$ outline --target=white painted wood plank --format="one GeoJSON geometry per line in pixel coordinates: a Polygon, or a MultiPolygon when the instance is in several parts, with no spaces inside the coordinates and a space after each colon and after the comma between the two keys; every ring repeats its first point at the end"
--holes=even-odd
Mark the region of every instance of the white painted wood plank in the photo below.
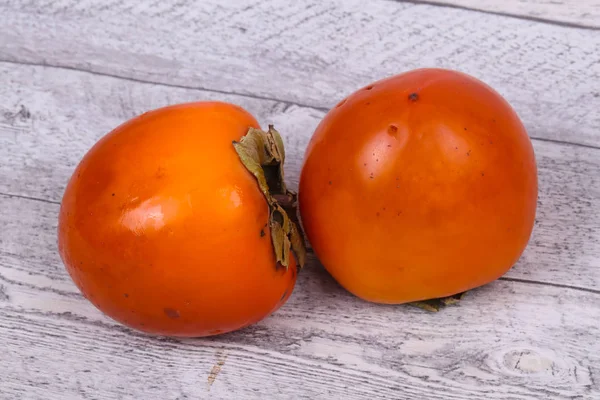
{"type": "Polygon", "coordinates": [[[593,28],[600,28],[600,0],[594,0],[478,0],[409,0],[409,2],[444,5],[452,6],[497,13],[525,18],[531,18],[537,20],[578,25],[593,28]]]}
{"type": "MultiPolygon", "coordinates": [[[[32,197],[56,203],[60,202],[64,188],[76,164],[97,139],[130,117],[156,107],[187,101],[213,99],[233,102],[246,108],[255,115],[263,126],[273,123],[284,136],[286,144],[286,177],[292,189],[296,189],[305,148],[314,129],[324,115],[322,111],[265,100],[134,82],[80,72],[53,68],[0,64],[0,76],[6,77],[7,84],[0,87],[0,97],[6,105],[0,113],[0,172],[0,193],[32,197]]],[[[530,245],[520,262],[507,276],[513,278],[576,286],[600,291],[600,216],[597,212],[600,208],[600,150],[577,146],[534,141],[540,177],[540,196],[537,222],[530,245]]],[[[39,252],[26,252],[42,261],[53,247],[41,247],[39,252]]],[[[39,272],[47,268],[47,261],[39,263],[39,272]]],[[[16,244],[10,253],[21,254],[16,244]]],[[[16,234],[29,235],[29,229],[16,234]]],[[[54,239],[48,238],[48,242],[54,244],[54,239]]]]}
{"type": "Polygon", "coordinates": [[[600,397],[600,325],[600,293],[502,280],[469,293],[462,303],[434,315],[409,306],[390,306],[365,303],[342,290],[312,258],[300,277],[290,301],[272,317],[246,330],[211,339],[175,340],[148,337],[128,330],[107,319],[80,295],[62,267],[56,253],[55,234],[58,205],[38,201],[0,196],[0,209],[12,211],[0,214],[0,232],[12,232],[0,242],[0,334],[4,345],[0,354],[0,387],[3,399],[182,399],[186,398],[249,399],[423,399],[440,400],[463,399],[511,400],[576,398],[591,400],[600,397]]]}
{"type": "Polygon", "coordinates": [[[290,3],[282,0],[220,2],[216,0],[198,2],[169,0],[151,4],[135,0],[111,1],[41,1],[0,0],[0,13],[4,16],[0,29],[0,60],[62,66],[141,80],[254,95],[326,109],[356,89],[374,80],[410,69],[426,66],[453,68],[475,75],[495,88],[509,100],[534,136],[600,146],[600,31],[570,28],[458,9],[389,1],[373,0],[365,7],[362,0],[303,0],[290,3]]]}
{"type": "Polygon", "coordinates": [[[504,93],[520,113],[533,136],[600,146],[598,33],[452,9],[374,1],[364,8],[358,0],[323,2],[244,1],[156,2],[152,6],[132,1],[0,0],[0,59],[89,70],[97,73],[281,99],[270,100],[132,82],[65,70],[0,63],[0,192],[37,199],[0,195],[0,241],[0,334],[5,345],[0,352],[0,397],[10,399],[263,398],[434,399],[599,399],[600,277],[600,158],[598,149],[533,141],[540,169],[540,210],[531,246],[506,279],[470,293],[463,303],[434,316],[409,307],[379,306],[363,302],[344,292],[312,259],[289,303],[271,318],[244,331],[212,339],[180,341],[152,338],[131,332],[105,318],[81,297],[65,272],[56,252],[55,236],[58,202],[72,168],[88,147],[104,133],[131,116],[165,104],[202,99],[230,100],[251,110],[264,125],[273,121],[286,136],[289,158],[288,179],[295,188],[304,146],[325,109],[353,89],[378,77],[427,63],[460,68],[483,78],[504,93]]]}

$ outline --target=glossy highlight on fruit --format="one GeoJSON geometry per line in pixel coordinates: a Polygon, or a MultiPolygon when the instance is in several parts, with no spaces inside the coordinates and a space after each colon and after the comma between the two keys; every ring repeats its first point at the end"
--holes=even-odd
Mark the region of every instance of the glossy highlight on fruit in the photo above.
{"type": "Polygon", "coordinates": [[[317,128],[306,151],[299,189],[300,212],[306,234],[321,262],[336,280],[349,291],[366,300],[383,303],[403,303],[450,296],[493,281],[509,270],[517,261],[527,245],[534,223],[537,199],[537,171],[533,149],[525,128],[515,112],[499,94],[479,80],[459,72],[437,69],[420,69],[383,80],[355,92],[332,109],[317,128]]]}
{"type": "Polygon", "coordinates": [[[282,213],[264,185],[275,181],[277,188],[272,194],[294,195],[285,188],[280,164],[284,161],[282,143],[276,131],[262,132],[254,118],[240,107],[220,102],[199,102],[166,107],[143,114],[118,127],[95,144],[77,167],[66,189],[60,210],[58,236],[60,254],[72,278],[82,292],[95,306],[114,319],[133,328],[154,334],[177,336],[206,336],[232,331],[259,321],[280,307],[292,294],[297,274],[297,261],[289,252],[297,234],[295,226],[286,215],[277,215],[277,222],[272,215],[282,213]],[[268,162],[271,170],[278,173],[258,184],[256,175],[262,175],[261,161],[268,162]],[[259,164],[250,165],[258,156],[259,164]]]}

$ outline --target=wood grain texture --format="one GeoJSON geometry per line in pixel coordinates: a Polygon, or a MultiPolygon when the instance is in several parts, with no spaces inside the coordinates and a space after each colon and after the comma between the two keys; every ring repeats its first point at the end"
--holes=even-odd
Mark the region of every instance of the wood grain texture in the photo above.
{"type": "Polygon", "coordinates": [[[600,1],[596,0],[507,0],[500,1],[494,0],[394,0],[394,1],[456,7],[494,13],[522,18],[530,19],[542,22],[555,23],[595,29],[600,28],[600,1]]]}
{"type": "Polygon", "coordinates": [[[600,146],[600,32],[563,27],[458,9],[419,4],[374,0],[366,8],[361,0],[303,0],[290,3],[279,0],[244,0],[229,2],[210,0],[200,2],[172,0],[149,4],[135,0],[97,1],[0,0],[0,12],[4,17],[0,29],[0,60],[59,66],[152,82],[240,94],[326,109],[354,90],[375,80],[414,68],[430,66],[458,69],[476,76],[498,90],[517,110],[532,136],[600,146]]]}
{"type": "MultiPolygon", "coordinates": [[[[149,3],[130,0],[0,0],[0,338],[0,399],[341,399],[523,400],[536,399],[600,399],[600,85],[600,33],[453,8],[389,1],[327,1],[237,0],[232,2],[173,0],[149,3]],[[239,332],[209,339],[175,340],[151,337],[131,331],[105,317],[80,295],[63,267],[56,250],[57,215],[62,192],[77,161],[98,138],[130,117],[163,105],[196,100],[220,100],[238,103],[256,116],[263,126],[273,122],[286,138],[288,183],[296,189],[304,149],[312,132],[328,108],[346,94],[379,77],[425,64],[463,69],[489,82],[511,101],[529,129],[538,160],[540,187],[538,217],[531,243],[518,265],[499,281],[469,293],[462,303],[434,315],[408,306],[382,306],[362,302],[339,287],[312,256],[289,302],[271,318],[239,332]]],[[[546,17],[568,22],[558,10],[567,0],[546,3],[546,17]]],[[[509,12],[515,1],[506,1],[501,12],[509,12]]],[[[568,9],[575,15],[586,8],[568,9]]],[[[523,7],[543,0],[528,0],[523,7]]],[[[587,24],[584,13],[578,23],[587,24]]]]}
{"type": "Polygon", "coordinates": [[[200,398],[235,399],[424,399],[439,400],[462,399],[514,400],[537,399],[596,399],[600,394],[600,348],[599,337],[600,295],[584,291],[502,280],[469,293],[461,303],[434,315],[409,306],[387,306],[365,303],[342,290],[313,259],[301,274],[291,300],[273,316],[246,330],[211,339],[177,340],[150,337],[130,331],[106,318],[80,295],[62,267],[54,246],[58,205],[0,195],[0,208],[12,212],[0,214],[0,230],[13,233],[3,236],[0,251],[0,333],[4,346],[0,359],[0,391],[2,399],[196,399],[200,398]]]}

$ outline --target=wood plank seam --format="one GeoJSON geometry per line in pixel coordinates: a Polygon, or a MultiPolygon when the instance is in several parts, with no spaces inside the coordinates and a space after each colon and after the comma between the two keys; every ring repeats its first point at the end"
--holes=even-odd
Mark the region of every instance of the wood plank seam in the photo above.
{"type": "Polygon", "coordinates": [[[39,63],[29,62],[7,59],[0,59],[0,63],[37,67],[42,67],[87,73],[93,75],[119,79],[132,82],[145,84],[160,85],[166,87],[204,91],[219,94],[230,95],[234,95],[253,99],[271,101],[283,103],[288,107],[293,105],[308,108],[324,112],[330,111],[328,108],[286,100],[282,100],[268,96],[264,96],[247,93],[240,93],[233,91],[220,90],[201,86],[185,85],[179,84],[158,82],[110,73],[101,72],[83,68],[64,65],[57,65],[46,63],[39,63]]]}
{"type": "Polygon", "coordinates": [[[526,15],[521,15],[508,12],[496,11],[479,8],[475,6],[466,6],[458,4],[444,3],[433,0],[383,0],[398,3],[421,5],[427,5],[435,7],[449,8],[475,12],[506,17],[553,25],[564,27],[574,28],[597,31],[600,30],[600,28],[596,26],[579,23],[555,20],[551,19],[526,15]]]}

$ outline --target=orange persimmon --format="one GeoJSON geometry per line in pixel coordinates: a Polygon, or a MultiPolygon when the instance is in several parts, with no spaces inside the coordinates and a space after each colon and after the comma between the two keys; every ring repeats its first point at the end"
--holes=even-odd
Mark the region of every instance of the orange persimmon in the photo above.
{"type": "Polygon", "coordinates": [[[123,124],[97,142],[77,167],[66,189],[60,210],[58,234],[60,254],[72,278],[83,294],[99,309],[117,321],[139,330],[155,334],[178,336],[206,336],[235,330],[261,320],[281,306],[289,297],[296,281],[297,263],[289,251],[292,244],[301,253],[296,227],[271,195],[291,195],[285,188],[280,165],[283,161],[282,141],[274,130],[260,131],[256,120],[240,107],[220,102],[199,102],[166,107],[146,113],[123,124]],[[260,164],[269,168],[270,173],[266,180],[260,164]],[[269,190],[267,183],[275,183],[275,191],[269,190]]]}
{"type": "Polygon", "coordinates": [[[479,80],[459,72],[437,69],[421,69],[382,80],[353,93],[331,110],[317,128],[306,151],[299,189],[300,213],[307,236],[323,265],[342,286],[362,299],[383,303],[404,303],[451,296],[495,280],[510,269],[526,248],[534,223],[538,190],[536,164],[532,145],[525,129],[514,110],[497,92],[479,80]]]}

